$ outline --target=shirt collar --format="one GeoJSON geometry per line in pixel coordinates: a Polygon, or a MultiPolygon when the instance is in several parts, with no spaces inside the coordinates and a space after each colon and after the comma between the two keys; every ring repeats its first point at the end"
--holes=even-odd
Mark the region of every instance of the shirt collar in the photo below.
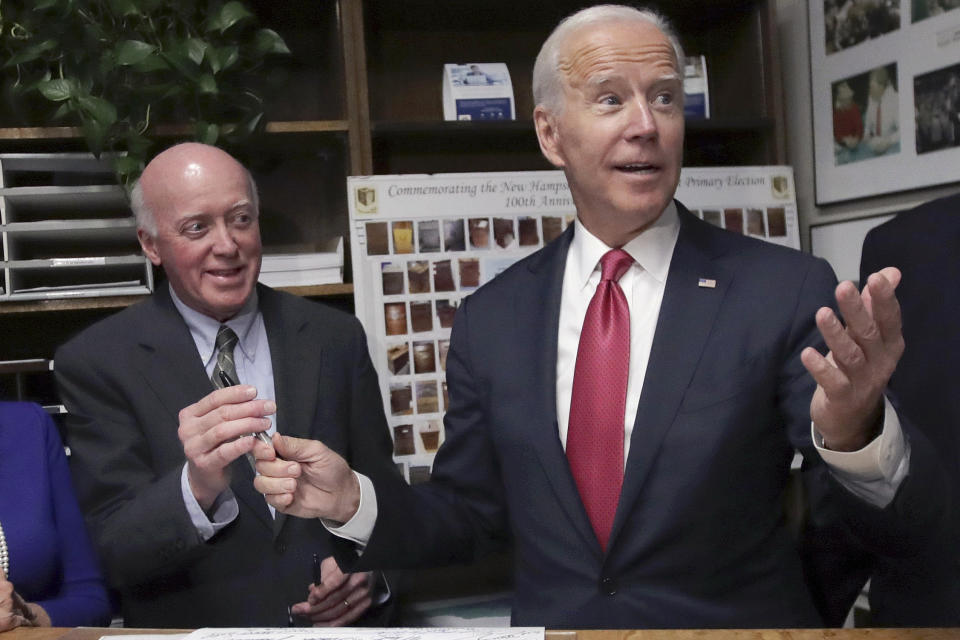
{"type": "MultiPolygon", "coordinates": [[[[647,272],[662,284],[666,281],[673,252],[679,232],[679,219],[675,202],[671,201],[663,212],[653,224],[621,248],[634,258],[635,264],[647,272]]],[[[580,288],[586,287],[591,276],[596,269],[602,256],[611,249],[584,227],[579,218],[576,218],[574,235],[567,259],[574,261],[574,272],[577,276],[580,288]]]]}
{"type": "MultiPolygon", "coordinates": [[[[203,362],[208,364],[214,355],[216,335],[219,330],[220,322],[187,306],[170,286],[169,289],[173,303],[184,320],[193,338],[203,362]]],[[[238,345],[248,360],[255,362],[258,344],[259,332],[255,330],[258,324],[262,322],[262,316],[258,310],[258,296],[255,288],[251,295],[237,314],[225,322],[238,336],[238,345]]]]}

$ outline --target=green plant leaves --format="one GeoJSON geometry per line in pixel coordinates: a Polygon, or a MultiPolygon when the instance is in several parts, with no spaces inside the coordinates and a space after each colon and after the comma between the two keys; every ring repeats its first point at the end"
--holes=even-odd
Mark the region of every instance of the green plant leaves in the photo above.
{"type": "Polygon", "coordinates": [[[212,31],[216,30],[222,33],[229,29],[239,22],[248,18],[252,18],[253,14],[242,4],[236,1],[231,1],[222,6],[219,12],[210,19],[208,26],[208,30],[212,31]]]}
{"type": "MultiPolygon", "coordinates": [[[[138,158],[128,155],[114,157],[112,161],[114,170],[119,176],[128,176],[132,174],[138,174],[143,168],[138,158]]],[[[126,180],[121,181],[126,182],[126,180]]]]}
{"type": "Polygon", "coordinates": [[[229,46],[215,49],[213,48],[207,50],[207,57],[210,67],[214,74],[218,74],[221,70],[229,68],[239,60],[239,48],[234,44],[229,46]]]}
{"type": "Polygon", "coordinates": [[[274,31],[270,29],[265,28],[257,31],[254,37],[254,45],[258,55],[264,55],[272,53],[277,54],[289,54],[291,53],[282,37],[274,31]]]}
{"type": "Polygon", "coordinates": [[[117,121],[117,110],[115,106],[106,100],[97,96],[87,95],[81,95],[77,97],[77,102],[83,114],[94,120],[98,121],[103,128],[107,129],[117,121]]]}
{"type": "Polygon", "coordinates": [[[109,0],[109,5],[111,10],[115,15],[126,16],[139,15],[140,11],[135,0],[109,0]]]}
{"type": "Polygon", "coordinates": [[[39,82],[37,87],[41,94],[50,101],[57,102],[67,100],[75,95],[77,91],[76,84],[70,80],[61,78],[49,80],[39,82]]]}
{"type": "Polygon", "coordinates": [[[158,54],[153,53],[132,66],[137,72],[146,73],[157,71],[162,71],[170,69],[170,66],[164,58],[158,54]]]}
{"type": "Polygon", "coordinates": [[[200,93],[205,94],[216,94],[218,90],[216,82],[212,75],[204,73],[198,78],[197,87],[200,93]]]}
{"type": "Polygon", "coordinates": [[[155,52],[157,47],[146,42],[138,40],[126,40],[119,43],[115,50],[115,58],[118,65],[125,66],[131,66],[142,62],[155,52]]]}
{"type": "Polygon", "coordinates": [[[127,152],[114,168],[125,183],[135,178],[156,146],[158,125],[189,125],[194,139],[204,142],[240,144],[264,125],[263,100],[259,95],[280,79],[263,65],[267,56],[290,54],[285,41],[275,30],[260,28],[245,0],[33,0],[12,2],[1,0],[0,77],[7,94],[17,100],[44,98],[39,109],[30,101],[30,113],[41,123],[64,122],[80,126],[91,151],[127,152]]]}
{"type": "Polygon", "coordinates": [[[107,130],[99,120],[84,118],[81,121],[81,129],[87,142],[88,147],[93,154],[97,156],[103,151],[105,141],[107,137],[107,130]]]}
{"type": "Polygon", "coordinates": [[[27,46],[20,51],[14,54],[4,63],[3,67],[9,67],[26,63],[39,59],[45,53],[51,51],[57,48],[59,44],[55,39],[48,39],[43,41],[33,44],[27,46]]]}
{"type": "Polygon", "coordinates": [[[207,42],[199,38],[187,38],[180,47],[189,59],[197,65],[200,65],[209,46],[207,42]]]}
{"type": "Polygon", "coordinates": [[[33,7],[34,11],[42,11],[55,6],[58,4],[58,0],[35,0],[33,7]]]}
{"type": "Polygon", "coordinates": [[[220,127],[217,124],[200,121],[195,124],[195,134],[198,141],[211,145],[215,144],[219,136],[220,127]]]}

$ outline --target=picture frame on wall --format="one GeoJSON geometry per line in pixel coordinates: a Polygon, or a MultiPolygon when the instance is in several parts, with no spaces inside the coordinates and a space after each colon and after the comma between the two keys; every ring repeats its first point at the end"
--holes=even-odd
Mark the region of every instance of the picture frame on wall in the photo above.
{"type": "Polygon", "coordinates": [[[819,205],[960,181],[960,77],[960,0],[810,0],[809,11],[816,201],[819,205]]]}

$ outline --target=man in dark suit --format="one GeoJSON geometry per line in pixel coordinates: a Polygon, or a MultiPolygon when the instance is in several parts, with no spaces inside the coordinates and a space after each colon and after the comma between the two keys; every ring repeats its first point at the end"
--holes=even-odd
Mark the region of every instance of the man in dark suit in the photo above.
{"type": "Polygon", "coordinates": [[[894,288],[899,274],[892,269],[873,275],[862,298],[850,282],[839,285],[824,261],[714,228],[696,218],[672,198],[679,178],[683,141],[683,56],[676,37],[658,15],[623,6],[585,9],[564,21],[545,42],[534,69],[535,123],[544,156],[565,172],[579,217],[561,238],[503,273],[464,301],[457,313],[446,368],[451,403],[445,418],[446,440],[436,457],[430,482],[409,488],[393,482],[364,484],[337,454],[317,442],[275,436],[273,446],[257,443],[258,487],[278,509],[302,516],[331,518],[337,535],[366,544],[359,562],[410,566],[471,560],[511,540],[516,561],[512,622],[553,627],[786,627],[823,625],[804,581],[796,541],[784,520],[783,496],[795,447],[805,453],[810,474],[830,491],[827,506],[869,546],[892,553],[912,553],[923,541],[923,524],[936,524],[940,516],[938,467],[926,464],[933,454],[884,401],[883,389],[902,349],[894,288]],[[834,292],[847,323],[844,328],[832,309],[834,292]],[[817,351],[825,342],[833,354],[826,358],[817,351]]]}
{"type": "Polygon", "coordinates": [[[257,284],[261,255],[256,188],[248,172],[226,152],[189,142],[163,151],[147,166],[132,196],[143,251],[169,278],[150,298],[92,326],[61,347],[56,354],[56,375],[67,410],[67,429],[76,489],[112,586],[119,590],[125,624],[138,627],[285,626],[291,621],[342,625],[365,619],[383,623],[384,606],[371,609],[371,574],[343,575],[330,555],[329,536],[320,523],[274,514],[252,485],[254,473],[248,456],[256,432],[279,432],[324,440],[365,474],[382,479],[396,474],[376,376],[359,323],[350,315],[257,284]]]}
{"type": "MultiPolygon", "coordinates": [[[[903,332],[907,347],[890,381],[890,388],[899,400],[900,409],[921,428],[935,447],[954,494],[960,486],[960,332],[956,329],[954,320],[960,313],[960,294],[956,285],[960,276],[960,193],[929,202],[899,215],[869,232],[864,242],[861,265],[861,279],[881,265],[894,265],[902,271],[902,280],[898,293],[903,319],[903,332]]],[[[877,626],[942,627],[960,627],[960,510],[954,509],[949,525],[933,533],[933,538],[919,557],[899,560],[874,556],[870,590],[871,624],[877,626]]]]}

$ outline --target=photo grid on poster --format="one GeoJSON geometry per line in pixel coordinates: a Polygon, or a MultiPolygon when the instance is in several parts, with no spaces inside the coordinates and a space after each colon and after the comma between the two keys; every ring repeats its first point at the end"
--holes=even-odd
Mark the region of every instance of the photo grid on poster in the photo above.
{"type": "Polygon", "coordinates": [[[350,184],[354,283],[358,314],[367,332],[371,356],[379,376],[396,463],[411,484],[428,479],[434,456],[444,438],[443,414],[449,403],[446,381],[446,365],[454,316],[464,298],[508,267],[561,235],[574,218],[574,208],[561,172],[534,172],[502,174],[449,174],[445,176],[376,176],[350,184]],[[453,194],[443,202],[437,202],[429,194],[440,183],[453,194]],[[391,194],[420,189],[413,197],[396,196],[402,203],[391,209],[391,194]],[[363,210],[377,210],[376,214],[353,213],[363,210]],[[488,193],[480,194],[480,186],[488,185],[488,193]]]}
{"type": "MultiPolygon", "coordinates": [[[[378,374],[396,462],[411,484],[428,479],[434,455],[444,439],[443,415],[449,404],[446,369],[454,316],[463,299],[517,261],[555,240],[574,222],[575,210],[562,171],[418,176],[373,176],[347,179],[350,205],[355,310],[366,331],[371,357],[378,374]]],[[[697,216],[721,228],[798,249],[800,245],[792,170],[788,167],[684,168],[676,196],[697,216]]]]}

